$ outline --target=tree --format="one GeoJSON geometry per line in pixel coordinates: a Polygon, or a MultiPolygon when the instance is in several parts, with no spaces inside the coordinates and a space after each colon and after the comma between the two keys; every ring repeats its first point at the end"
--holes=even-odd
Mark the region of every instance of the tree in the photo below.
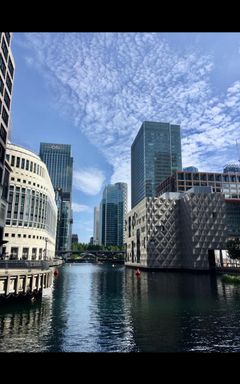
{"type": "Polygon", "coordinates": [[[227,248],[229,255],[230,258],[232,259],[236,259],[240,260],[240,238],[236,238],[227,241],[227,248]]]}

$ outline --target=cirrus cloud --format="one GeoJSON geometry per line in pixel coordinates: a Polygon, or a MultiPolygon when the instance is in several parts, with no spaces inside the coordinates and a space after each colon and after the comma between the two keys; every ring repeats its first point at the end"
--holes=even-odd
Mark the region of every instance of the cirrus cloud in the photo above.
{"type": "MultiPolygon", "coordinates": [[[[113,168],[112,182],[121,181],[130,182],[130,147],[142,122],[146,120],[171,122],[182,126],[182,143],[183,165],[194,165],[203,170],[220,170],[225,162],[232,157],[232,149],[239,134],[240,92],[240,81],[237,81],[228,88],[225,94],[215,95],[211,87],[211,74],[214,69],[213,58],[190,49],[180,52],[172,49],[159,33],[73,33],[69,34],[57,33],[31,33],[25,35],[27,45],[30,50],[27,57],[29,62],[32,54],[37,69],[41,71],[51,86],[57,108],[73,119],[74,123],[105,156],[113,168]]],[[[100,174],[95,180],[87,173],[75,171],[75,187],[88,194],[94,194],[99,192],[104,179],[100,174]]]]}

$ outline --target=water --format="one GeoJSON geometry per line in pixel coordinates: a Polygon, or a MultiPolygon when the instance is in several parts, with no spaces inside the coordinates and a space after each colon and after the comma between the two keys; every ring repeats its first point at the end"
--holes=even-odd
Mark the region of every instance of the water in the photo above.
{"type": "Polygon", "coordinates": [[[59,268],[60,274],[55,278],[53,288],[45,291],[42,299],[34,303],[18,303],[0,307],[0,352],[165,352],[192,351],[215,352],[240,352],[240,287],[223,283],[220,277],[182,273],[142,272],[140,277],[136,277],[134,270],[120,266],[85,264],[66,265],[59,268]]]}

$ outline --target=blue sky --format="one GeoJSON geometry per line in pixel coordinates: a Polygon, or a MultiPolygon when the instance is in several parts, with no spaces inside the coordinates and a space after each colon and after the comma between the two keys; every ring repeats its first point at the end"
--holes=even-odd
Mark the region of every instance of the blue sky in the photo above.
{"type": "Polygon", "coordinates": [[[237,160],[236,140],[240,140],[240,33],[14,33],[12,48],[16,66],[12,111],[12,142],[39,153],[39,142],[47,142],[71,144],[74,159],[73,204],[74,218],[73,233],[78,233],[80,241],[88,242],[93,232],[93,209],[100,201],[103,188],[105,184],[123,181],[127,182],[130,192],[130,146],[144,120],[168,122],[181,125],[183,166],[195,165],[202,171],[222,171],[223,166],[230,160],[237,160]]]}

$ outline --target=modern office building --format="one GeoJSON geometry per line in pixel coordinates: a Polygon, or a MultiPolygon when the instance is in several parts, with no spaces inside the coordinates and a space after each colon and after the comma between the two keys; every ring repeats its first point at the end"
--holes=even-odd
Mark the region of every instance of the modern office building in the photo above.
{"type": "Polygon", "coordinates": [[[225,200],[223,194],[219,193],[212,193],[211,187],[194,187],[188,191],[180,193],[176,192],[165,193],[158,197],[145,198],[127,214],[125,222],[126,266],[140,266],[146,268],[173,269],[189,269],[208,270],[215,266],[217,262],[216,256],[214,251],[226,249],[226,238],[227,232],[226,221],[225,200]]]}
{"type": "Polygon", "coordinates": [[[30,151],[14,144],[7,144],[7,159],[11,165],[12,171],[10,175],[9,200],[6,221],[6,225],[4,231],[4,239],[6,242],[3,247],[4,254],[11,259],[26,259],[30,260],[53,259],[55,254],[55,244],[57,220],[57,209],[54,190],[46,166],[37,155],[30,151]]]}
{"type": "Polygon", "coordinates": [[[207,186],[212,187],[213,192],[221,193],[225,196],[228,230],[229,236],[240,236],[240,173],[228,173],[192,172],[178,171],[161,183],[159,185],[157,189],[157,196],[159,196],[166,192],[184,192],[195,186],[207,186]]]}
{"type": "Polygon", "coordinates": [[[100,206],[100,237],[101,245],[107,246],[110,245],[122,246],[124,242],[124,223],[125,217],[127,213],[127,183],[115,183],[115,184],[106,186],[103,192],[103,195],[100,206]]]}
{"type": "Polygon", "coordinates": [[[9,136],[11,103],[14,78],[15,66],[11,50],[12,33],[8,32],[0,32],[0,254],[3,241],[3,232],[5,223],[7,207],[8,192],[9,174],[11,169],[6,159],[6,147],[9,136]]]}
{"type": "Polygon", "coordinates": [[[71,248],[72,224],[72,211],[71,207],[72,199],[72,183],[73,163],[73,159],[71,156],[71,145],[63,144],[40,143],[40,158],[45,162],[56,193],[56,201],[58,208],[58,222],[57,229],[56,252],[70,250],[71,248]]]}
{"type": "Polygon", "coordinates": [[[131,147],[131,186],[132,208],[140,202],[143,198],[156,196],[156,187],[176,170],[182,170],[181,143],[180,126],[167,123],[144,121],[131,147]]]}
{"type": "Polygon", "coordinates": [[[183,171],[190,172],[198,172],[198,168],[197,168],[193,166],[191,166],[183,168],[183,171]]]}
{"type": "Polygon", "coordinates": [[[94,207],[94,220],[93,237],[93,242],[95,245],[99,245],[100,243],[100,212],[99,207],[94,207]]]}

